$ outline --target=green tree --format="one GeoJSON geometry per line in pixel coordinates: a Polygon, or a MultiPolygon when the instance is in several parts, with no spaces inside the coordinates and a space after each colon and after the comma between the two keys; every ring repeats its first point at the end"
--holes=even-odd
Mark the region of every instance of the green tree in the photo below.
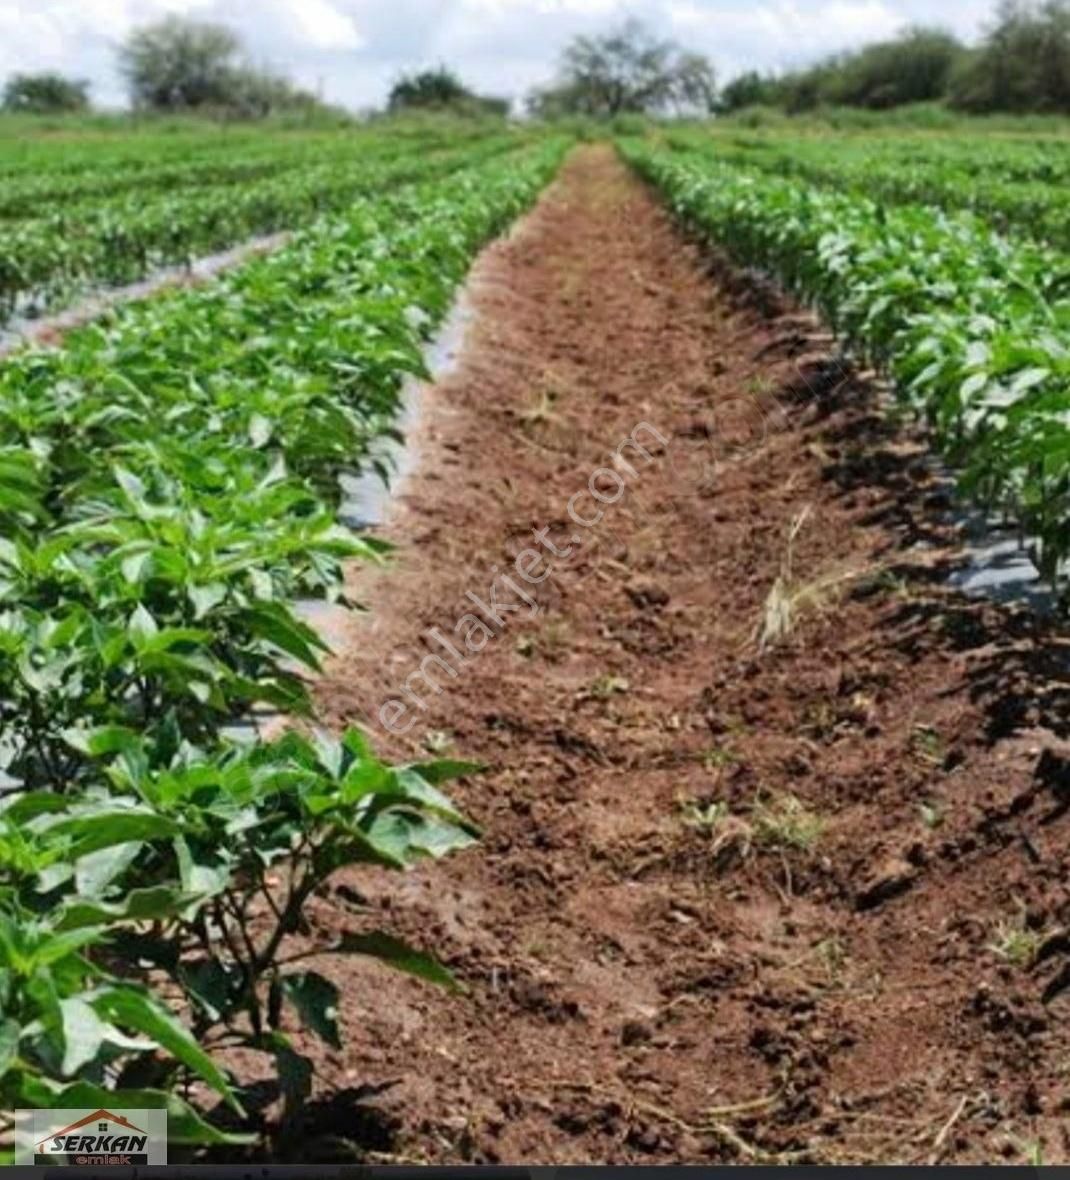
{"type": "Polygon", "coordinates": [[[952,104],[968,111],[1051,112],[1070,112],[1070,0],[1004,0],[979,50],[964,63],[953,80],[951,91],[952,104]]]}
{"type": "Polygon", "coordinates": [[[246,118],[260,118],[281,111],[322,112],[327,110],[314,94],[296,87],[287,77],[250,65],[244,58],[242,45],[235,33],[226,27],[170,16],[154,24],[135,29],[119,50],[120,69],[127,82],[134,108],[155,111],[204,111],[246,118]]]}
{"type": "Polygon", "coordinates": [[[777,79],[752,70],[741,74],[724,86],[719,95],[718,109],[727,114],[750,106],[775,105],[781,98],[781,88],[777,79]]]}
{"type": "Polygon", "coordinates": [[[948,31],[911,25],[894,38],[865,46],[856,51],[829,56],[809,67],[791,72],[777,79],[764,79],[755,73],[741,76],[722,96],[722,109],[729,110],[755,103],[778,105],[793,113],[804,112],[826,104],[882,109],[913,103],[940,101],[947,97],[954,77],[969,53],[948,31]]]}
{"type": "Polygon", "coordinates": [[[787,74],[781,79],[779,85],[780,103],[789,113],[799,113],[811,110],[824,103],[830,101],[829,97],[842,64],[841,58],[830,58],[807,69],[787,74]]]}
{"type": "Polygon", "coordinates": [[[239,116],[247,118],[263,118],[277,112],[324,112],[328,109],[314,93],[295,86],[289,79],[266,70],[247,67],[234,68],[228,75],[227,86],[226,109],[239,116]]]}
{"type": "Polygon", "coordinates": [[[466,86],[454,72],[444,65],[436,68],[401,76],[393,85],[388,100],[388,110],[395,111],[420,109],[429,110],[451,110],[455,113],[504,117],[509,113],[510,104],[508,99],[479,95],[466,86]]]}
{"type": "Polygon", "coordinates": [[[579,36],[564,51],[555,84],[532,93],[528,103],[534,114],[547,117],[570,113],[605,118],[627,113],[650,114],[673,107],[712,110],[717,96],[713,66],[701,54],[686,52],[674,42],[657,39],[643,24],[632,19],[619,28],[599,36],[579,36]]]}
{"type": "Polygon", "coordinates": [[[681,110],[689,109],[706,114],[713,112],[717,106],[716,74],[710,61],[704,55],[694,52],[679,54],[674,66],[671,79],[673,100],[681,110]]]}
{"type": "Polygon", "coordinates": [[[45,113],[76,112],[87,110],[89,85],[87,81],[70,79],[56,72],[43,72],[34,74],[17,73],[8,80],[4,88],[2,102],[3,109],[8,112],[45,113]]]}
{"type": "Polygon", "coordinates": [[[388,107],[395,111],[410,108],[437,108],[459,103],[472,97],[472,92],[464,85],[456,74],[444,65],[436,68],[401,76],[394,84],[389,95],[388,107]]]}
{"type": "Polygon", "coordinates": [[[894,39],[873,44],[843,58],[826,82],[824,100],[845,105],[879,108],[887,108],[905,104],[940,100],[946,97],[952,76],[964,56],[964,47],[947,31],[923,27],[909,27],[894,39]]]}
{"type": "Polygon", "coordinates": [[[127,83],[133,104],[137,108],[164,111],[226,106],[233,95],[234,72],[239,68],[240,43],[236,35],[224,26],[196,21],[172,15],[156,23],[133,30],[119,50],[120,69],[127,83]]]}

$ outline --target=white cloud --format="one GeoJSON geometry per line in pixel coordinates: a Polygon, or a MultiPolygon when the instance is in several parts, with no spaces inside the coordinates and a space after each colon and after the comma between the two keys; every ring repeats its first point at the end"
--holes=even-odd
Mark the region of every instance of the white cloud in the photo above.
{"type": "Polygon", "coordinates": [[[621,0],[461,0],[461,6],[477,14],[518,14],[600,16],[621,11],[621,0]]]}
{"type": "Polygon", "coordinates": [[[666,12],[676,34],[696,41],[723,66],[781,68],[873,40],[891,36],[907,22],[900,5],[898,10],[885,0],[820,0],[816,3],[806,3],[801,0],[774,0],[744,8],[717,10],[693,0],[670,0],[666,12]]]}
{"type": "Polygon", "coordinates": [[[281,0],[271,6],[278,10],[281,20],[296,32],[301,43],[311,48],[335,52],[353,51],[363,47],[364,40],[353,18],[346,13],[340,11],[328,0],[281,0]]]}

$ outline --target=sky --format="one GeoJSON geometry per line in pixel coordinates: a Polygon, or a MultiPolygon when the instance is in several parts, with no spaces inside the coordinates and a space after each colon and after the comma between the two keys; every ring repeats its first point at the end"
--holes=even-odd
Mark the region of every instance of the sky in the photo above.
{"type": "Polygon", "coordinates": [[[723,82],[749,68],[778,70],[807,63],[825,54],[891,35],[908,23],[939,23],[967,40],[975,39],[993,10],[988,0],[823,0],[0,0],[0,79],[15,71],[54,69],[91,81],[93,101],[102,106],[122,106],[126,98],[115,68],[115,47],[131,28],[173,12],[227,24],[239,32],[254,62],[279,70],[330,101],[356,110],[380,105],[400,72],[446,62],[479,92],[518,97],[551,77],[560,49],[576,34],[599,32],[633,16],[645,21],[655,32],[711,57],[723,82]]]}

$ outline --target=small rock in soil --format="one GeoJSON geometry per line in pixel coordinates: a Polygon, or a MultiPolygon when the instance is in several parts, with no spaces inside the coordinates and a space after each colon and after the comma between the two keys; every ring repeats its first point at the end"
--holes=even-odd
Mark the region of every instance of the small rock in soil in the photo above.
{"type": "Polygon", "coordinates": [[[630,1021],[625,1023],[621,1031],[621,1044],[625,1046],[633,1046],[650,1041],[653,1034],[649,1026],[642,1022],[636,1021],[630,1021]]]}
{"type": "Polygon", "coordinates": [[[885,902],[906,892],[912,885],[917,875],[917,869],[906,860],[894,856],[883,862],[862,886],[856,895],[856,908],[863,911],[876,908],[885,902]]]}
{"type": "Polygon", "coordinates": [[[646,580],[635,580],[627,586],[626,593],[636,608],[642,610],[653,608],[662,608],[670,602],[670,595],[663,587],[654,582],[646,580]]]}

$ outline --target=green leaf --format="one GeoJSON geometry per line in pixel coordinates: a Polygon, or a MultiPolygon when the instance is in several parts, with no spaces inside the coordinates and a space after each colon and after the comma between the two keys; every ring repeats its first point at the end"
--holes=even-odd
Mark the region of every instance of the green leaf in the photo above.
{"type": "Polygon", "coordinates": [[[85,947],[102,940],[102,932],[97,928],[83,928],[78,930],[52,932],[34,949],[33,960],[38,967],[46,968],[58,963],[85,947]]]}
{"type": "Polygon", "coordinates": [[[64,1056],[61,1070],[64,1077],[70,1077],[76,1074],[86,1065],[93,1061],[101,1049],[109,1031],[109,1025],[99,1017],[89,1002],[83,996],[71,996],[60,1001],[64,1047],[64,1056]]]}
{"type": "Polygon", "coordinates": [[[137,841],[96,851],[80,858],[75,863],[75,882],[79,894],[87,898],[98,898],[127,870],[137,857],[143,845],[137,841]]]}
{"type": "MultiPolygon", "coordinates": [[[[400,767],[392,772],[396,787],[402,797],[409,802],[416,803],[460,826],[469,826],[466,820],[458,811],[450,799],[433,785],[420,766],[400,767]]],[[[453,766],[467,764],[447,763],[446,765],[453,766]]],[[[428,766],[442,765],[433,763],[428,766]]]]}
{"type": "Polygon", "coordinates": [[[129,499],[136,505],[143,504],[146,490],[144,484],[130,471],[117,465],[112,469],[116,481],[126,494],[129,499]]]}
{"type": "Polygon", "coordinates": [[[279,649],[305,665],[316,670],[320,668],[319,653],[328,650],[327,646],[313,629],[293,616],[289,608],[281,603],[269,603],[258,601],[256,606],[248,608],[242,612],[242,618],[254,635],[269,642],[279,649]]]}
{"type": "Polygon", "coordinates": [[[450,853],[462,851],[475,844],[475,838],[467,828],[447,819],[438,819],[432,814],[419,814],[407,809],[393,808],[376,816],[364,829],[367,840],[381,855],[408,867],[427,857],[438,859],[450,853]]]}
{"type": "Polygon", "coordinates": [[[1016,373],[1011,384],[1012,391],[1016,394],[1021,394],[1045,382],[1051,375],[1050,368],[1034,367],[1016,373]]]}
{"type": "Polygon", "coordinates": [[[78,898],[67,901],[56,922],[56,930],[73,930],[91,926],[109,926],[130,922],[157,921],[175,916],[197,900],[198,895],[182,891],[170,885],[131,890],[121,901],[113,902],[95,901],[78,898]]]}
{"type": "Polygon", "coordinates": [[[403,941],[383,932],[373,932],[364,934],[345,933],[338,944],[325,953],[365,955],[374,958],[401,972],[455,992],[464,990],[452,974],[432,957],[415,949],[403,941]]]}
{"type": "Polygon", "coordinates": [[[211,632],[189,628],[164,628],[154,635],[143,640],[139,645],[139,649],[142,654],[155,654],[168,651],[177,646],[200,646],[210,641],[213,637],[211,632]]]}
{"type": "Polygon", "coordinates": [[[123,559],[120,566],[123,577],[130,585],[140,585],[145,579],[151,568],[153,555],[150,548],[142,551],[133,553],[123,559]]]}
{"type": "Polygon", "coordinates": [[[2,1080],[17,1058],[21,1034],[20,1023],[8,1017],[0,1023],[0,1080],[2,1080]]]}
{"type": "Polygon", "coordinates": [[[119,726],[102,726],[93,729],[69,728],[63,731],[62,737],[72,748],[92,757],[104,757],[119,753],[136,745],[140,739],[133,730],[119,726]]]}
{"type": "Polygon", "coordinates": [[[70,816],[48,826],[43,833],[50,841],[58,836],[72,840],[71,859],[76,860],[98,850],[132,842],[146,842],[175,836],[182,831],[181,825],[165,816],[145,809],[126,807],[105,812],[83,815],[70,816]]]}
{"type": "Polygon", "coordinates": [[[185,838],[179,837],[174,843],[183,888],[190,894],[208,898],[217,896],[230,885],[233,868],[231,860],[225,847],[217,849],[204,849],[199,842],[192,847],[185,838]]]}
{"type": "Polygon", "coordinates": [[[176,1059],[200,1077],[221,1094],[237,1113],[244,1114],[224,1074],[175,1016],[150,994],[129,986],[120,985],[98,993],[92,1002],[97,1013],[119,1026],[133,1029],[150,1037],[176,1059]]]}
{"type": "Polygon", "coordinates": [[[283,992],[296,1009],[304,1024],[332,1047],[342,1048],[337,1022],[339,999],[339,991],[335,985],[316,972],[301,972],[284,976],[281,981],[283,992]]]}
{"type": "Polygon", "coordinates": [[[202,619],[216,607],[226,600],[228,593],[228,587],[223,583],[213,583],[206,585],[187,587],[187,594],[195,612],[194,617],[198,620],[202,619]]]}
{"type": "Polygon", "coordinates": [[[230,1018],[245,989],[237,966],[226,966],[215,959],[177,968],[177,976],[188,993],[213,1021],[230,1018]]]}
{"type": "Polygon", "coordinates": [[[128,625],[128,633],[138,648],[158,634],[159,629],[158,625],[152,616],[142,604],[138,604],[131,616],[128,625]]]}
{"type": "Polygon", "coordinates": [[[986,387],[989,383],[990,379],[990,375],[986,372],[979,372],[973,374],[963,382],[960,391],[960,397],[963,403],[967,402],[971,398],[986,387]]]}
{"type": "Polygon", "coordinates": [[[25,825],[39,816],[64,812],[68,809],[69,803],[63,796],[48,792],[29,792],[31,793],[16,796],[0,811],[0,815],[17,825],[25,825]]]}

